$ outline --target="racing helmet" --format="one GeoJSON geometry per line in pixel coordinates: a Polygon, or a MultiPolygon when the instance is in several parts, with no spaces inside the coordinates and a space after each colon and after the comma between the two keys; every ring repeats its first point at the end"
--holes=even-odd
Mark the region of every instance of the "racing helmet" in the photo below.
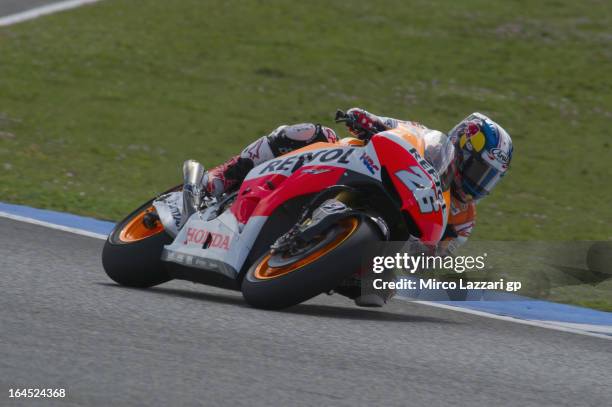
{"type": "Polygon", "coordinates": [[[455,162],[455,175],[453,179],[453,192],[456,197],[465,203],[470,198],[476,201],[483,198],[489,194],[507,171],[512,157],[513,147],[510,135],[498,124],[483,114],[475,112],[464,119],[449,132],[449,136],[457,151],[455,162]]]}

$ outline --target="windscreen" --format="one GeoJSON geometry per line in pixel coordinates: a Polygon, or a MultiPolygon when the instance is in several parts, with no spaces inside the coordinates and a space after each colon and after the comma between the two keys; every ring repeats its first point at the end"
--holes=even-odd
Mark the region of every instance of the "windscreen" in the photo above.
{"type": "Polygon", "coordinates": [[[430,130],[424,134],[425,148],[425,158],[434,168],[438,173],[443,186],[443,190],[446,190],[449,186],[453,175],[450,166],[454,158],[455,148],[451,142],[450,137],[440,131],[430,130]]]}

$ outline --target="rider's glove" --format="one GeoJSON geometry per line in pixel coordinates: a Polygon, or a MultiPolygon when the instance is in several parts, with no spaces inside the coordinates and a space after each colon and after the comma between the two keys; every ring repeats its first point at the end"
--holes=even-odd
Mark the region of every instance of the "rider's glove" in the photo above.
{"type": "Polygon", "coordinates": [[[349,132],[359,139],[366,139],[370,137],[374,134],[381,131],[387,130],[387,128],[379,117],[366,111],[366,110],[358,108],[351,108],[346,112],[346,116],[349,120],[345,122],[348,128],[349,132]]]}

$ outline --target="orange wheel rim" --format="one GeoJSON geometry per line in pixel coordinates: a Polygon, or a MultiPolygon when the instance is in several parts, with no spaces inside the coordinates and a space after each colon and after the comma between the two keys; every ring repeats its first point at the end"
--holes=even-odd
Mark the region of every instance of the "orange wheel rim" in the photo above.
{"type": "Polygon", "coordinates": [[[129,243],[142,240],[157,234],[164,230],[163,226],[158,220],[153,228],[148,228],[145,226],[143,221],[146,214],[154,210],[155,209],[151,206],[138,214],[125,225],[122,230],[119,237],[121,241],[129,243]]]}
{"type": "Polygon", "coordinates": [[[271,257],[271,254],[267,254],[257,267],[253,275],[258,279],[263,280],[276,278],[285,275],[309,264],[333,250],[351,236],[357,228],[358,224],[358,220],[355,218],[343,219],[339,224],[343,229],[341,233],[333,240],[326,245],[318,249],[304,258],[283,267],[273,267],[269,266],[269,261],[271,257]]]}

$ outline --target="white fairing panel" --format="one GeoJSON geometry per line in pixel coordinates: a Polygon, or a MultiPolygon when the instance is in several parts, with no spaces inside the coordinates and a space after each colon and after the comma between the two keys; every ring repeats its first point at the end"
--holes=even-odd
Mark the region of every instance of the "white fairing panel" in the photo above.
{"type": "Polygon", "coordinates": [[[171,236],[176,236],[180,227],[183,203],[183,196],[182,192],[173,192],[158,198],[153,204],[163,226],[166,232],[171,236]]]}
{"type": "Polygon", "coordinates": [[[200,213],[196,213],[189,218],[176,237],[173,243],[165,247],[162,256],[162,260],[173,262],[183,265],[217,272],[234,279],[241,269],[267,217],[252,217],[244,227],[240,226],[231,211],[225,211],[222,215],[209,221],[200,213]]]}

